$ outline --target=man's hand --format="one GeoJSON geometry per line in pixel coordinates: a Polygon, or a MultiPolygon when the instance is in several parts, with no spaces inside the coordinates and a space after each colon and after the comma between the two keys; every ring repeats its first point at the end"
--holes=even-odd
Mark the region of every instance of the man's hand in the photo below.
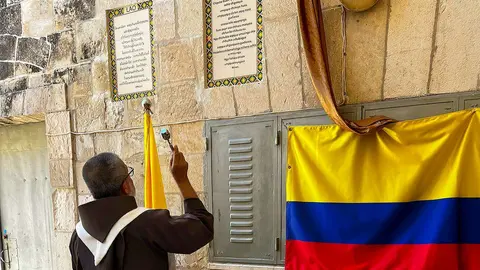
{"type": "Polygon", "coordinates": [[[174,146],[174,148],[171,155],[170,164],[170,170],[173,176],[173,177],[177,183],[182,182],[188,181],[188,164],[185,159],[183,153],[178,150],[178,146],[174,146]]]}
{"type": "Polygon", "coordinates": [[[177,146],[174,146],[170,161],[170,170],[173,176],[173,177],[177,184],[184,199],[198,198],[197,194],[191,185],[188,176],[188,164],[185,159],[184,154],[179,151],[177,146]]]}

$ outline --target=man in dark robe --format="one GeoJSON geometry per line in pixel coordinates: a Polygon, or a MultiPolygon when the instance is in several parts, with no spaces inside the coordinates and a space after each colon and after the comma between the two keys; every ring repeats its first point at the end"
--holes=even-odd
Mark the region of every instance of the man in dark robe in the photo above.
{"type": "Polygon", "coordinates": [[[95,201],[79,206],[78,211],[81,219],[72,235],[70,246],[73,270],[152,270],[173,269],[175,261],[169,263],[169,254],[191,254],[210,242],[213,238],[213,217],[205,208],[203,204],[199,199],[187,176],[188,164],[178,148],[174,147],[170,164],[170,169],[184,199],[184,207],[185,213],[181,216],[171,216],[168,210],[152,210],[137,207],[135,199],[135,187],[131,178],[134,169],[128,167],[118,156],[112,153],[103,153],[93,157],[87,161],[82,170],[83,177],[95,201]]]}

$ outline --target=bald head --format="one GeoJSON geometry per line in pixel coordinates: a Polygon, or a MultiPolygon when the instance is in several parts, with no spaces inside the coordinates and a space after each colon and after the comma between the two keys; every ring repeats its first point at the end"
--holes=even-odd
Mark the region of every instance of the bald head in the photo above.
{"type": "Polygon", "coordinates": [[[83,167],[82,174],[84,180],[91,193],[95,199],[99,199],[107,197],[118,196],[122,195],[122,186],[126,179],[129,178],[128,169],[124,162],[115,154],[111,153],[101,153],[88,160],[83,167]]]}

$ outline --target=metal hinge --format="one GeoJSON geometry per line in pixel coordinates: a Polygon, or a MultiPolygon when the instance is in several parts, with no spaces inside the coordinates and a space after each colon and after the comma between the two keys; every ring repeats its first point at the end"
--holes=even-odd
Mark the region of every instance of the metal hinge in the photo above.
{"type": "Polygon", "coordinates": [[[275,251],[279,251],[280,243],[280,238],[276,238],[275,241],[275,251]]]}
{"type": "Polygon", "coordinates": [[[277,133],[275,139],[275,145],[279,145],[280,144],[281,136],[281,131],[277,131],[277,133]]]}

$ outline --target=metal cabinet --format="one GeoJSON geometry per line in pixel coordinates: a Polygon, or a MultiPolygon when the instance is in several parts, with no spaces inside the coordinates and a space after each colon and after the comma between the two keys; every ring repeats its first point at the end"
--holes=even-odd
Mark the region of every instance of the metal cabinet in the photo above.
{"type": "Polygon", "coordinates": [[[212,261],[221,262],[235,262],[263,264],[275,264],[276,260],[277,238],[278,231],[275,226],[277,217],[278,200],[276,198],[276,190],[278,186],[274,183],[277,176],[277,153],[275,141],[276,127],[276,121],[271,118],[253,118],[246,121],[232,121],[216,122],[211,125],[207,125],[207,136],[211,142],[207,156],[207,163],[210,168],[208,175],[211,181],[207,183],[208,191],[211,195],[210,206],[215,219],[215,238],[211,246],[210,255],[212,261]]]}

